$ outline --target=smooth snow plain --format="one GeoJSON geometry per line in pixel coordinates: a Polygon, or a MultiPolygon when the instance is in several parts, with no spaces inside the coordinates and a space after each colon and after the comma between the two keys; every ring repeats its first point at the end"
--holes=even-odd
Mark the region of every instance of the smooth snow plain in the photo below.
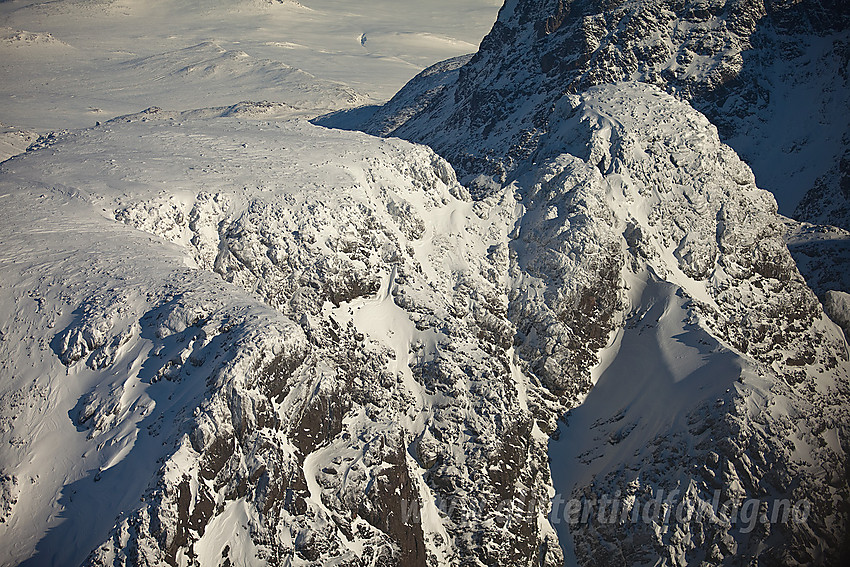
{"type": "Polygon", "coordinates": [[[434,0],[423,2],[381,0],[353,3],[334,0],[276,1],[256,0],[13,0],[0,3],[0,123],[38,132],[93,126],[95,122],[154,106],[178,110],[227,105],[244,100],[284,102],[302,108],[306,113],[387,100],[424,67],[450,57],[474,52],[496,18],[500,0],[434,0]]]}

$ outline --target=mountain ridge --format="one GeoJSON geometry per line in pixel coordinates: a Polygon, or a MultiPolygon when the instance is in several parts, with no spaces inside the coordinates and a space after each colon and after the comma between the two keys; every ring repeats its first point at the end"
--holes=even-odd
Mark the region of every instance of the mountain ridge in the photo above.
{"type": "Polygon", "coordinates": [[[466,183],[482,174],[504,180],[517,162],[532,156],[541,135],[545,134],[552,106],[564,92],[579,92],[593,85],[634,79],[655,85],[688,102],[718,126],[721,135],[754,169],[760,185],[776,194],[782,213],[808,222],[833,224],[848,230],[842,168],[850,127],[838,109],[848,106],[847,64],[850,12],[842,2],[805,2],[637,0],[617,3],[552,1],[540,2],[507,1],[495,25],[472,60],[445,79],[439,91],[413,80],[373,119],[361,124],[359,128],[377,135],[392,135],[428,144],[453,163],[466,183]]]}
{"type": "MultiPolygon", "coordinates": [[[[427,137],[434,146],[319,127],[287,104],[247,103],[188,111],[155,108],[40,139],[26,152],[0,164],[3,223],[0,353],[4,374],[0,396],[0,536],[3,564],[164,565],[434,565],[693,564],[840,565],[849,522],[846,448],[850,418],[850,355],[843,331],[829,319],[785,244],[792,232],[796,258],[827,292],[840,269],[820,258],[825,234],[838,244],[847,235],[789,221],[707,116],[658,86],[635,80],[605,82],[550,91],[543,68],[520,65],[494,82],[488,78],[568,41],[575,26],[593,29],[598,2],[508,1],[478,55],[432,67],[369,120],[381,133],[427,137]],[[499,105],[539,80],[529,105],[499,105]],[[575,502],[592,511],[577,522],[567,520],[575,502]],[[542,108],[546,117],[527,138],[523,132],[542,108]],[[475,122],[448,152],[441,143],[475,122]],[[476,99],[487,103],[467,117],[464,110],[476,99]],[[515,49],[529,38],[536,49],[515,49]]],[[[634,38],[671,2],[612,2],[610,20],[634,38]]],[[[748,34],[763,3],[682,2],[701,26],[694,38],[711,38],[712,10],[735,4],[748,34]]],[[[320,119],[355,124],[372,110],[320,119]]],[[[721,49],[715,70],[736,59],[721,49]]],[[[836,313],[846,308],[839,295],[828,304],[836,313]]],[[[778,14],[801,8],[774,2],[778,14]]]]}

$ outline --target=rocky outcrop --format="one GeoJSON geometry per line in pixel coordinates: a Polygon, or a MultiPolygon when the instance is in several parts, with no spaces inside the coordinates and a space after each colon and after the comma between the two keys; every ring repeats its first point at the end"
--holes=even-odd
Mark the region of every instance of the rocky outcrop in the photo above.
{"type": "MultiPolygon", "coordinates": [[[[694,110],[647,85],[625,84],[590,88],[580,96],[566,97],[552,114],[558,118],[536,154],[537,165],[524,166],[534,177],[519,176],[516,185],[531,188],[526,218],[535,219],[535,210],[547,210],[552,233],[595,228],[600,254],[573,252],[582,274],[609,273],[596,257],[620,257],[618,278],[604,277],[608,289],[621,289],[621,306],[606,330],[623,326],[613,344],[595,355],[607,361],[599,380],[582,404],[569,412],[560,428],[561,441],[551,446],[554,484],[558,493],[594,512],[560,532],[580,564],[644,563],[662,558],[677,566],[702,561],[725,565],[745,554],[769,564],[808,563],[839,564],[846,524],[845,438],[848,362],[844,338],[826,318],[784,245],[784,227],[768,194],[757,189],[749,169],[717,137],[714,127],[694,110]],[[769,520],[743,521],[741,504],[769,507],[779,501],[808,506],[829,517],[798,522],[769,520]],[[811,430],[824,436],[805,457],[781,439],[807,439],[811,430]],[[604,248],[606,231],[621,246],[604,248]],[[564,204],[552,190],[556,187],[571,199],[564,204]]],[[[573,309],[582,314],[583,302],[572,301],[573,309]]],[[[583,243],[574,234],[564,242],[583,243]]]]}
{"type": "Polygon", "coordinates": [[[824,308],[829,317],[839,325],[844,330],[845,336],[850,335],[850,294],[838,291],[828,291],[825,296],[824,303],[824,308]]]}

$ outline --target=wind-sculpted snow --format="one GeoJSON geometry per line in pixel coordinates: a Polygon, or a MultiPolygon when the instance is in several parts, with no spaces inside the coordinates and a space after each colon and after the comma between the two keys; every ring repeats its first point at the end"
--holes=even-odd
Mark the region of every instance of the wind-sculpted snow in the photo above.
{"type": "Polygon", "coordinates": [[[408,0],[373,0],[354,5],[344,0],[119,0],[18,0],[0,2],[0,98],[0,123],[41,134],[68,128],[83,128],[152,106],[177,110],[229,105],[239,100],[270,100],[299,107],[302,116],[313,117],[336,110],[388,100],[408,79],[436,61],[474,52],[497,15],[499,0],[431,0],[425,3],[408,0]]]}

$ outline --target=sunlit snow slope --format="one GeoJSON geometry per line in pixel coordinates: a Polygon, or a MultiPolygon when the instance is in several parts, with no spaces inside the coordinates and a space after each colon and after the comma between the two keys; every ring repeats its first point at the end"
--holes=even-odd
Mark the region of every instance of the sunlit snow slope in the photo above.
{"type": "Polygon", "coordinates": [[[12,0],[0,3],[0,123],[42,133],[73,127],[88,127],[99,121],[153,106],[179,110],[231,104],[241,100],[285,102],[315,115],[324,111],[386,100],[423,68],[445,58],[474,52],[495,18],[500,2],[492,0],[405,2],[382,0],[353,4],[337,0],[272,1],[260,0],[59,0],[12,0]]]}
{"type": "MultiPolygon", "coordinates": [[[[487,516],[452,521],[438,512],[426,476],[451,473],[467,495],[460,504],[495,500],[492,484],[469,477],[499,459],[508,431],[531,430],[530,413],[516,401],[524,379],[511,371],[510,324],[504,319],[507,260],[505,245],[514,214],[513,199],[473,204],[447,164],[425,147],[322,129],[305,122],[265,122],[267,107],[247,105],[182,113],[148,111],[44,142],[46,146],[7,161],[0,172],[5,210],[3,361],[4,466],[2,544],[5,565],[32,557],[31,565],[79,563],[91,552],[90,564],[183,564],[193,555],[262,564],[391,560],[408,565],[468,556],[462,546],[468,532],[492,529],[487,516]],[[244,531],[231,531],[228,518],[243,518],[244,531]],[[398,519],[414,511],[424,521],[408,524],[398,519]],[[479,432],[471,443],[468,427],[479,432]]],[[[515,463],[546,499],[545,435],[522,441],[536,458],[515,463]]],[[[517,542],[526,547],[555,533],[544,525],[517,542]]]]}

